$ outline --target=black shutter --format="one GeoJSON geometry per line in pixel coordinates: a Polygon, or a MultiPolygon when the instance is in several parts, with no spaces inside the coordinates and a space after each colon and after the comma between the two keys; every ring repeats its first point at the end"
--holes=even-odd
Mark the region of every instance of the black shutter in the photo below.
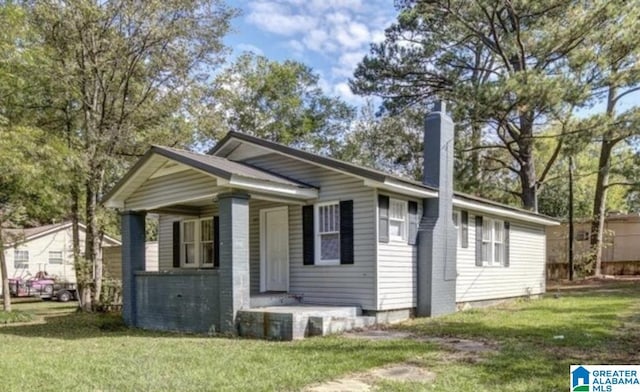
{"type": "Polygon", "coordinates": [[[389,241],[389,196],[379,195],[378,198],[378,204],[379,212],[378,210],[379,220],[379,242],[383,242],[388,243],[389,241]]]}
{"type": "Polygon", "coordinates": [[[173,268],[180,268],[180,252],[181,248],[180,227],[181,221],[174,221],[173,224],[173,268]]]}
{"type": "Polygon", "coordinates": [[[463,210],[462,212],[461,210],[461,231],[462,229],[461,236],[461,244],[462,248],[468,248],[468,212],[463,210]]]}
{"type": "Polygon", "coordinates": [[[220,239],[219,226],[220,228],[219,216],[213,216],[213,233],[214,249],[213,260],[214,268],[219,268],[220,264],[220,239]]]}
{"type": "Polygon", "coordinates": [[[505,267],[509,267],[510,263],[509,257],[509,253],[510,231],[510,223],[506,221],[504,223],[504,265],[505,267]]]}
{"type": "Polygon", "coordinates": [[[314,231],[314,206],[312,205],[302,206],[303,230],[303,265],[314,265],[314,258],[315,254],[314,239],[315,234],[314,231]]]}
{"type": "Polygon", "coordinates": [[[353,201],[351,200],[340,201],[340,264],[354,264],[353,223],[353,201]]]}
{"type": "Polygon", "coordinates": [[[475,251],[476,261],[475,266],[483,266],[482,259],[482,248],[483,226],[483,216],[475,216],[475,223],[476,229],[475,233],[476,237],[476,247],[475,251]]]}
{"type": "Polygon", "coordinates": [[[417,243],[418,225],[419,220],[418,213],[418,203],[414,201],[409,201],[408,204],[409,223],[408,238],[408,245],[414,245],[417,243]]]}

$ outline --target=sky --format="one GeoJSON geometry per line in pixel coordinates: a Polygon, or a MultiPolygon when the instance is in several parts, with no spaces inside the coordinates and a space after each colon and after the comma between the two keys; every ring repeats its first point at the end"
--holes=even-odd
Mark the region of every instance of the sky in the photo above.
{"type": "Polygon", "coordinates": [[[392,0],[260,0],[252,1],[230,0],[228,4],[241,10],[242,14],[233,21],[233,32],[226,37],[225,42],[233,51],[233,57],[245,51],[251,51],[277,61],[289,59],[299,61],[311,67],[320,78],[320,86],[328,95],[337,96],[354,105],[362,104],[362,98],[352,94],[347,83],[358,63],[369,50],[370,43],[384,41],[384,29],[393,22],[397,14],[392,0]]]}

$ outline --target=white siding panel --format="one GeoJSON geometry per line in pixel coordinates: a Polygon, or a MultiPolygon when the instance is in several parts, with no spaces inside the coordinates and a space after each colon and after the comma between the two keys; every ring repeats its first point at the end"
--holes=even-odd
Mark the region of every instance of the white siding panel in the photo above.
{"type": "Polygon", "coordinates": [[[505,298],[544,293],[545,287],[545,235],[544,228],[540,226],[531,226],[511,221],[510,230],[510,267],[490,266],[479,267],[475,265],[475,216],[469,214],[469,248],[465,249],[458,247],[457,269],[458,273],[456,289],[457,302],[464,302],[505,298]]]}
{"type": "MultiPolygon", "coordinates": [[[[416,283],[417,269],[417,247],[406,242],[390,240],[388,243],[378,242],[378,310],[385,310],[411,308],[416,306],[417,288],[416,283]]],[[[385,192],[378,192],[391,198],[408,201],[409,200],[418,202],[419,208],[418,214],[421,214],[421,202],[416,199],[411,199],[401,195],[385,192]]]]}
{"type": "Polygon", "coordinates": [[[215,178],[193,170],[192,171],[175,173],[155,178],[149,179],[136,190],[125,202],[125,208],[131,210],[146,209],[174,204],[188,200],[192,200],[205,198],[211,195],[215,192],[216,184],[215,178]]]}
{"type": "Polygon", "coordinates": [[[376,255],[375,248],[375,227],[374,190],[364,186],[362,180],[333,171],[276,154],[270,154],[246,161],[255,166],[320,188],[318,202],[329,201],[353,200],[354,210],[354,264],[350,265],[322,266],[318,265],[308,266],[303,265],[302,256],[302,206],[289,206],[290,247],[290,292],[303,295],[304,301],[310,303],[357,305],[367,309],[376,309],[375,290],[376,255]]]}

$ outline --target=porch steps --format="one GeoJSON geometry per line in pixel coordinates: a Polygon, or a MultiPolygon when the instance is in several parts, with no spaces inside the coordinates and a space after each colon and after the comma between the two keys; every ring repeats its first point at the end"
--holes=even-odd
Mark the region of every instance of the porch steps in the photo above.
{"type": "Polygon", "coordinates": [[[242,310],[237,313],[239,336],[263,339],[278,340],[295,340],[310,336],[322,336],[345,332],[353,329],[369,327],[375,324],[375,317],[361,316],[361,309],[357,307],[317,306],[304,305],[295,305],[291,306],[275,306],[242,310]]]}

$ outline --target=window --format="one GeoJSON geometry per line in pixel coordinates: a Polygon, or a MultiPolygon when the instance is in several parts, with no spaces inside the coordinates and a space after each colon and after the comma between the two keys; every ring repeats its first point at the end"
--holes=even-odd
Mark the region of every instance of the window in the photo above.
{"type": "Polygon", "coordinates": [[[503,265],[504,261],[505,246],[504,241],[504,221],[485,218],[483,219],[482,238],[482,260],[484,264],[491,265],[503,265]]]}
{"type": "Polygon", "coordinates": [[[452,211],[452,216],[453,224],[456,230],[457,244],[459,247],[460,245],[460,240],[461,236],[460,229],[461,231],[460,219],[461,219],[459,211],[452,211]]]}
{"type": "Polygon", "coordinates": [[[389,236],[390,240],[403,241],[407,241],[407,202],[402,200],[390,199],[389,212],[389,236]]]}
{"type": "Polygon", "coordinates": [[[317,224],[316,231],[316,260],[318,260],[318,264],[338,264],[340,261],[340,210],[338,202],[330,202],[316,205],[316,220],[317,224]]]}
{"type": "Polygon", "coordinates": [[[48,263],[51,264],[63,264],[63,253],[60,251],[51,251],[49,252],[48,263]]]}
{"type": "Polygon", "coordinates": [[[24,269],[28,268],[29,258],[29,252],[26,250],[14,250],[14,268],[17,269],[24,269]]]}
{"type": "Polygon", "coordinates": [[[213,267],[213,219],[207,219],[200,221],[200,228],[201,226],[200,235],[200,262],[202,266],[206,266],[213,267]]]}
{"type": "Polygon", "coordinates": [[[181,222],[182,227],[181,232],[181,261],[183,267],[197,268],[198,267],[213,267],[213,250],[214,246],[213,239],[213,218],[207,218],[203,219],[189,220],[181,222]]]}

